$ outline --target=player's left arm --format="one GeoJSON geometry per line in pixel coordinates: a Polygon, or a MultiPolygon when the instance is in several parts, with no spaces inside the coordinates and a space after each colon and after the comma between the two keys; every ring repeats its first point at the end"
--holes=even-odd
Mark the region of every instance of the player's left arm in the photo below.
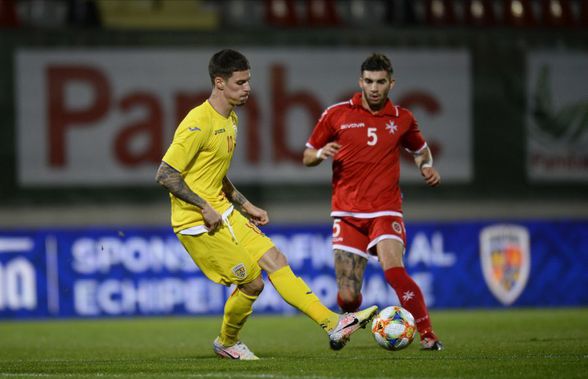
{"type": "Polygon", "coordinates": [[[241,208],[244,212],[248,214],[251,221],[253,223],[256,225],[265,225],[269,223],[269,215],[265,210],[255,206],[242,194],[239,192],[226,175],[222,182],[222,189],[224,193],[231,202],[241,208]]]}
{"type": "Polygon", "coordinates": [[[425,181],[429,186],[434,187],[440,185],[440,175],[437,170],[433,166],[433,157],[431,152],[428,146],[426,146],[417,152],[413,153],[414,160],[422,175],[425,181]]]}

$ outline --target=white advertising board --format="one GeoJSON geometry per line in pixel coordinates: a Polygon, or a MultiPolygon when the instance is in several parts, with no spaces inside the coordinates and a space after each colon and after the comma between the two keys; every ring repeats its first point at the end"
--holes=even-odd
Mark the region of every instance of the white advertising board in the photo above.
{"type": "MultiPolygon", "coordinates": [[[[151,185],[159,162],[171,140],[175,127],[187,111],[207,98],[211,89],[207,68],[209,58],[218,49],[20,49],[15,56],[18,153],[18,181],[25,187],[89,185],[94,186],[151,185]]],[[[253,93],[247,104],[237,110],[240,120],[237,149],[229,175],[235,183],[329,183],[330,164],[311,169],[301,166],[301,153],[308,137],[322,111],[328,106],[349,98],[358,88],[359,67],[364,59],[376,49],[291,49],[247,48],[239,49],[251,60],[253,93]]],[[[395,71],[396,85],[390,95],[392,101],[413,111],[435,156],[435,162],[444,182],[463,183],[472,180],[471,101],[471,74],[469,54],[464,50],[413,50],[381,51],[391,58],[395,71]]],[[[414,182],[422,180],[412,161],[404,159],[402,182],[414,182]]]]}
{"type": "Polygon", "coordinates": [[[588,182],[588,54],[579,52],[539,51],[530,54],[528,58],[527,121],[527,172],[530,180],[537,182],[561,181],[572,182],[588,182]]]}

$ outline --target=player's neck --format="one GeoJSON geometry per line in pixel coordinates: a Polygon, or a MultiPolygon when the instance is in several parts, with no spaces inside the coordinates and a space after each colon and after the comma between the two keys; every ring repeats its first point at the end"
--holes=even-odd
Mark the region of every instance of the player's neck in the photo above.
{"type": "Polygon", "coordinates": [[[367,101],[363,98],[362,99],[362,107],[368,111],[373,114],[376,114],[380,112],[384,107],[385,106],[381,105],[376,109],[372,108],[367,101]]]}
{"type": "Polygon", "coordinates": [[[229,116],[234,107],[234,106],[230,104],[222,94],[215,91],[213,91],[210,96],[208,100],[210,104],[216,112],[226,118],[229,116]]]}

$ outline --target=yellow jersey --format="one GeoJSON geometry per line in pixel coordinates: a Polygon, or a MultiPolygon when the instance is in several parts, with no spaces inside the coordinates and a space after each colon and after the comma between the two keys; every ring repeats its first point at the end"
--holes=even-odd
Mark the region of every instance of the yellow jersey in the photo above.
{"type": "MultiPolygon", "coordinates": [[[[207,100],[190,111],[176,129],[173,140],[162,160],[180,173],[188,187],[221,214],[232,205],[225,196],[222,190],[222,182],[230,166],[236,144],[237,126],[238,118],[233,110],[228,117],[224,117],[215,110],[207,100]]],[[[204,224],[200,208],[186,202],[170,193],[171,205],[171,223],[175,233],[191,227],[204,224]]]]}

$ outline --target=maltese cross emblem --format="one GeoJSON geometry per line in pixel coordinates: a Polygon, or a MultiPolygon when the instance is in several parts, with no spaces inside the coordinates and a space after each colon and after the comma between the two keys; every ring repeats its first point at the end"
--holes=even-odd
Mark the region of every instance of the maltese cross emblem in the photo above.
{"type": "Polygon", "coordinates": [[[410,291],[407,291],[402,295],[403,301],[408,301],[413,299],[415,295],[414,292],[410,291]]]}
{"type": "Polygon", "coordinates": [[[398,126],[393,122],[395,121],[389,121],[386,125],[386,130],[388,130],[390,134],[395,134],[395,131],[396,133],[398,126]]]}

